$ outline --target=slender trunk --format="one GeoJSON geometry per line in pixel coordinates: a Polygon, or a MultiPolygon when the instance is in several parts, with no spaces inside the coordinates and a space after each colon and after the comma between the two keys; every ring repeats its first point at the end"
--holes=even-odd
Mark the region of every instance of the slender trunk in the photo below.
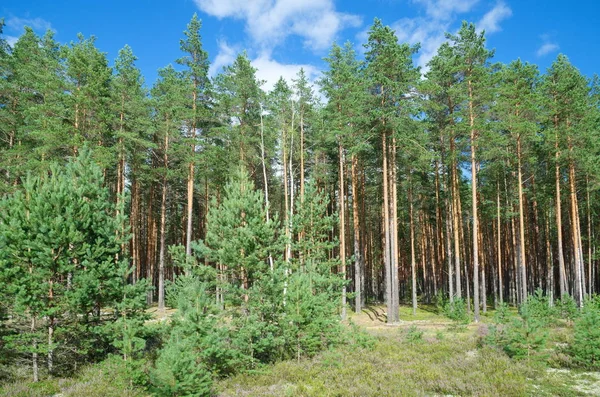
{"type": "Polygon", "coordinates": [[[593,282],[592,269],[593,265],[592,246],[593,239],[592,232],[591,212],[590,207],[590,197],[589,174],[586,174],[586,199],[587,219],[588,253],[588,289],[587,293],[590,298],[593,294],[593,282]]]}
{"type": "MultiPolygon", "coordinates": [[[[33,349],[32,357],[32,362],[33,382],[38,382],[39,380],[38,356],[37,350],[38,348],[37,337],[33,336],[32,344],[32,351],[33,349]]],[[[34,315],[32,313],[31,317],[31,321],[30,330],[33,335],[36,331],[36,320],[34,315]]]]}
{"type": "MultiPolygon", "coordinates": [[[[486,288],[485,265],[485,255],[483,254],[485,251],[485,247],[483,234],[481,228],[479,228],[478,238],[479,240],[479,245],[482,249],[481,261],[480,266],[480,275],[481,279],[480,288],[480,294],[483,314],[487,312],[487,299],[486,288]]],[[[473,275],[477,278],[477,273],[473,275]]]]}
{"type": "Polygon", "coordinates": [[[563,249],[562,226],[561,194],[560,179],[560,156],[558,132],[558,116],[555,114],[555,127],[556,131],[555,152],[555,172],[556,194],[556,213],[557,235],[559,270],[559,281],[561,298],[568,293],[563,249]]]}
{"type": "Polygon", "coordinates": [[[386,133],[382,132],[382,151],[383,157],[382,162],[383,200],[383,223],[384,245],[384,260],[386,288],[387,319],[387,323],[389,324],[393,323],[392,281],[391,262],[391,246],[390,225],[389,202],[388,170],[387,147],[387,140],[386,133]]]}
{"type": "Polygon", "coordinates": [[[453,209],[450,201],[447,196],[445,199],[446,203],[446,218],[445,222],[446,228],[446,248],[447,252],[446,257],[448,269],[448,284],[449,298],[450,302],[454,302],[454,283],[453,274],[454,264],[453,262],[451,242],[453,209]]]}
{"type": "Polygon", "coordinates": [[[551,245],[550,240],[550,225],[549,227],[550,219],[549,212],[547,217],[546,215],[545,230],[546,249],[547,265],[547,280],[546,291],[550,305],[552,306],[554,302],[554,271],[553,254],[551,245]]]}
{"type": "MultiPolygon", "coordinates": [[[[48,351],[47,356],[47,363],[48,373],[52,374],[53,370],[54,358],[54,345],[53,347],[55,326],[54,321],[55,320],[53,316],[48,316],[47,331],[48,331],[47,338],[47,347],[48,351]]],[[[49,282],[49,292],[48,294],[49,306],[53,307],[54,289],[53,281],[52,278],[49,282]]]]}
{"type": "Polygon", "coordinates": [[[569,179],[570,197],[571,213],[572,215],[571,220],[571,224],[573,244],[573,249],[575,272],[575,286],[574,290],[575,300],[580,308],[583,304],[582,276],[581,271],[582,267],[580,244],[580,239],[579,224],[576,192],[575,179],[575,172],[573,160],[571,158],[569,165],[569,179]]]}
{"type": "MultiPolygon", "coordinates": [[[[265,209],[266,217],[266,222],[270,222],[270,213],[269,215],[270,207],[268,189],[268,181],[266,165],[265,156],[264,132],[263,115],[263,111],[261,103],[260,114],[260,123],[261,145],[261,161],[263,174],[264,190],[265,209]]],[[[269,259],[270,270],[273,271],[274,267],[272,255],[269,252],[269,259]]]]}
{"type": "Polygon", "coordinates": [[[355,284],[355,312],[359,314],[362,310],[362,281],[364,269],[364,265],[360,243],[359,203],[358,196],[358,158],[356,154],[353,154],[351,161],[351,177],[353,221],[354,254],[355,258],[354,268],[355,284]]]}
{"type": "Polygon", "coordinates": [[[499,298],[499,302],[503,304],[503,290],[504,288],[503,283],[502,268],[501,229],[501,218],[500,195],[500,185],[497,181],[497,254],[498,258],[497,269],[499,298]]]}
{"type": "MultiPolygon", "coordinates": [[[[409,206],[410,239],[411,251],[411,275],[412,285],[411,283],[412,291],[412,303],[413,315],[416,315],[417,305],[417,292],[416,267],[415,250],[414,211],[414,207],[412,197],[412,191],[411,180],[409,179],[408,194],[409,206]]],[[[409,170],[409,178],[411,173],[409,170]]]]}
{"type": "MultiPolygon", "coordinates": [[[[339,163],[339,195],[338,199],[339,209],[339,252],[341,263],[341,267],[340,269],[344,279],[346,279],[346,258],[345,235],[345,204],[344,199],[345,195],[344,184],[344,151],[340,140],[338,145],[339,163]]],[[[342,289],[342,312],[341,314],[342,320],[346,320],[346,286],[344,285],[342,289]]]]}
{"type": "MultiPolygon", "coordinates": [[[[197,92],[198,86],[195,76],[193,82],[192,105],[193,119],[192,117],[190,136],[192,138],[191,149],[191,159],[188,168],[187,195],[187,217],[186,240],[186,257],[191,257],[192,225],[194,186],[195,158],[196,149],[197,111],[197,92]]],[[[186,266],[185,271],[187,275],[190,271],[189,266],[186,266]]]]}
{"type": "MultiPolygon", "coordinates": [[[[440,165],[436,159],[434,163],[435,171],[434,175],[435,189],[435,214],[436,218],[435,225],[435,242],[432,248],[434,250],[434,254],[431,259],[433,266],[434,297],[437,293],[437,283],[435,267],[436,267],[436,263],[445,263],[443,258],[445,247],[445,242],[443,236],[444,235],[443,231],[441,215],[440,190],[440,180],[439,175],[440,169],[440,165]]],[[[442,278],[442,286],[443,284],[443,276],[442,278]]],[[[432,239],[434,234],[432,232],[432,239]]]]}
{"type": "Polygon", "coordinates": [[[474,125],[473,93],[471,80],[468,81],[469,99],[469,111],[471,134],[470,140],[471,142],[471,169],[472,179],[471,183],[472,191],[472,202],[473,224],[472,228],[473,244],[473,271],[474,289],[473,293],[474,297],[474,318],[475,322],[478,322],[480,318],[479,309],[479,262],[478,231],[479,225],[478,216],[477,193],[477,172],[476,149],[476,131],[474,125]]]}
{"type": "Polygon", "coordinates": [[[158,282],[158,308],[164,315],[165,303],[164,278],[165,269],[166,221],[167,184],[168,157],[169,143],[169,124],[167,120],[167,127],[165,133],[163,151],[163,166],[165,167],[162,184],[161,208],[160,229],[159,267],[158,282]]]}
{"type": "Polygon", "coordinates": [[[460,225],[461,219],[460,202],[457,172],[456,165],[453,159],[452,164],[452,172],[451,170],[452,178],[452,198],[453,206],[452,204],[453,213],[452,217],[453,221],[454,247],[455,272],[456,282],[456,298],[462,298],[460,261],[461,257],[460,252],[460,225]]]}
{"type": "Polygon", "coordinates": [[[300,116],[300,198],[301,202],[304,202],[305,188],[305,176],[304,143],[304,109],[301,109],[300,116]]]}
{"type": "Polygon", "coordinates": [[[392,272],[393,322],[399,322],[399,282],[398,278],[399,268],[398,226],[397,205],[397,176],[396,153],[396,138],[392,136],[392,145],[390,158],[391,162],[390,168],[391,184],[391,218],[392,256],[391,270],[392,272]]]}
{"type": "Polygon", "coordinates": [[[525,234],[524,216],[523,195],[522,167],[521,162],[522,151],[521,150],[521,136],[517,136],[517,160],[518,164],[517,171],[518,175],[519,217],[519,225],[520,255],[519,266],[520,264],[521,289],[520,294],[524,303],[527,299],[527,279],[526,275],[525,234]]]}

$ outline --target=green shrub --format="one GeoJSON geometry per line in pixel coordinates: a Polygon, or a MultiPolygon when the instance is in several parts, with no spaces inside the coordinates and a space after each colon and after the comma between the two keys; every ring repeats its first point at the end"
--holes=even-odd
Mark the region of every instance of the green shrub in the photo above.
{"type": "Polygon", "coordinates": [[[461,298],[456,298],[451,302],[449,301],[444,304],[443,311],[444,315],[450,319],[457,324],[465,324],[469,323],[470,319],[467,310],[465,301],[461,298]]]}
{"type": "Polygon", "coordinates": [[[574,298],[569,295],[565,294],[561,298],[560,300],[556,301],[556,309],[560,317],[561,318],[567,320],[570,324],[578,317],[579,311],[577,307],[577,303],[575,302],[574,298]]]}
{"type": "Polygon", "coordinates": [[[583,307],[581,315],[575,322],[574,327],[574,338],[572,343],[568,350],[573,359],[573,362],[578,366],[590,369],[600,369],[600,307],[591,302],[583,307]]]}
{"type": "Polygon", "coordinates": [[[192,340],[179,332],[174,332],[169,338],[160,353],[155,363],[155,367],[151,372],[150,376],[151,388],[153,392],[160,396],[210,396],[212,385],[212,375],[202,360],[202,358],[192,340]]]}
{"type": "Polygon", "coordinates": [[[549,298],[543,294],[542,290],[538,288],[533,295],[530,295],[525,303],[521,306],[520,310],[522,310],[525,305],[529,317],[531,317],[545,326],[551,324],[556,317],[556,307],[551,306],[549,298]]]}
{"type": "Polygon", "coordinates": [[[423,339],[424,332],[419,329],[414,325],[407,330],[407,331],[405,335],[405,339],[408,343],[413,344],[420,343],[424,340],[423,339]]]}
{"type": "Polygon", "coordinates": [[[539,319],[536,304],[534,303],[534,315],[532,313],[529,305],[525,304],[521,306],[518,318],[510,318],[506,304],[499,306],[494,318],[494,323],[490,328],[490,332],[486,339],[487,343],[499,347],[511,358],[532,360],[533,359],[540,360],[544,358],[542,351],[548,338],[547,323],[539,319]]]}

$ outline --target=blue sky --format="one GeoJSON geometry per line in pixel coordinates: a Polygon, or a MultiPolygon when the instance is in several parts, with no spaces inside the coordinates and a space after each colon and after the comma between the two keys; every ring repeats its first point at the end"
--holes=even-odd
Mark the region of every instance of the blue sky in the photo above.
{"type": "Polygon", "coordinates": [[[587,77],[600,72],[600,22],[600,0],[582,0],[567,2],[559,0],[534,1],[522,0],[302,0],[172,0],[167,2],[154,0],[133,1],[113,0],[96,1],[38,0],[4,0],[0,6],[0,15],[6,22],[4,35],[11,43],[23,32],[23,26],[28,25],[41,34],[48,28],[53,29],[59,42],[66,43],[76,39],[77,32],[97,36],[96,46],[107,55],[112,64],[119,49],[128,43],[139,58],[138,63],[149,86],[155,81],[157,69],[175,61],[180,56],[179,41],[193,13],[197,12],[203,23],[201,33],[212,64],[211,71],[213,75],[232,61],[238,52],[246,50],[267,90],[281,75],[290,80],[302,66],[314,80],[326,66],[322,60],[334,40],[341,44],[350,39],[359,51],[366,40],[367,31],[375,16],[394,28],[400,40],[412,43],[421,42],[421,50],[414,61],[424,67],[444,39],[444,31],[455,32],[463,19],[474,22],[487,33],[488,47],[497,49],[494,61],[508,62],[517,58],[537,64],[544,72],[558,53],[564,53],[587,77]]]}

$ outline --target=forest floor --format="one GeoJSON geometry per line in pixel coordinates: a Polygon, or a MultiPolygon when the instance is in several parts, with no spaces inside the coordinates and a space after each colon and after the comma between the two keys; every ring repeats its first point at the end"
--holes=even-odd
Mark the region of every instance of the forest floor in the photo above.
{"type": "MultiPolygon", "coordinates": [[[[310,359],[282,362],[251,374],[242,374],[221,381],[217,386],[217,396],[320,396],[504,396],[600,396],[600,373],[549,368],[540,362],[523,360],[516,362],[497,349],[481,343],[489,331],[492,313],[483,314],[480,324],[457,325],[435,311],[434,307],[422,306],[413,316],[411,306],[400,307],[400,323],[392,326],[386,324],[385,307],[369,306],[359,314],[350,314],[349,321],[357,325],[373,337],[374,342],[370,348],[340,347],[320,354],[310,359]]],[[[549,345],[560,344],[564,337],[564,330],[559,327],[550,336],[549,345]]]]}
{"type": "MultiPolygon", "coordinates": [[[[513,360],[500,350],[482,343],[493,317],[492,312],[483,315],[479,324],[458,325],[439,314],[434,306],[420,306],[415,316],[409,306],[400,307],[400,323],[386,326],[385,306],[369,306],[359,314],[349,313],[348,321],[370,336],[364,348],[354,344],[325,351],[310,359],[290,360],[267,366],[254,371],[218,381],[215,386],[215,395],[223,397],[304,396],[308,397],[347,396],[503,396],[600,396],[600,373],[553,368],[538,360],[513,360]]],[[[122,360],[114,357],[99,364],[86,367],[72,378],[62,379],[53,378],[34,384],[25,381],[0,386],[0,396],[114,397],[141,397],[149,394],[133,385],[123,376],[122,360]]],[[[549,355],[569,337],[569,327],[557,326],[552,329],[548,341],[549,355]]],[[[154,313],[157,322],[173,313],[154,313]]]]}

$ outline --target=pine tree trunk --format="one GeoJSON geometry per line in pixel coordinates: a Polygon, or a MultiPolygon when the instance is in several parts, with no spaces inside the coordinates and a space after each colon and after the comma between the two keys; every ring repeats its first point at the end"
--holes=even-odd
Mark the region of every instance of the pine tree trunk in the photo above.
{"type": "Polygon", "coordinates": [[[409,211],[410,234],[411,256],[411,271],[412,305],[413,315],[416,315],[417,305],[417,287],[416,270],[415,247],[414,206],[412,196],[412,188],[410,174],[411,176],[412,171],[409,171],[408,189],[409,211]]]}
{"type": "Polygon", "coordinates": [[[392,297],[393,293],[392,289],[391,254],[391,242],[390,233],[389,194],[388,177],[387,140],[386,133],[382,132],[382,152],[383,156],[382,163],[383,201],[383,226],[382,230],[384,235],[384,260],[386,288],[387,320],[388,325],[389,324],[393,323],[393,302],[392,297]]]}
{"type": "MultiPolygon", "coordinates": [[[[266,167],[265,154],[264,135],[263,112],[262,106],[261,104],[260,113],[260,123],[261,145],[261,161],[263,174],[264,192],[266,222],[270,222],[270,216],[269,212],[270,210],[270,206],[268,190],[268,180],[266,167]]],[[[273,258],[269,252],[269,262],[270,270],[273,271],[274,269],[273,258]]]]}
{"type": "Polygon", "coordinates": [[[362,312],[363,290],[362,282],[364,270],[364,263],[361,250],[360,241],[359,203],[358,194],[358,159],[356,154],[353,154],[351,161],[351,177],[353,221],[354,254],[355,258],[354,268],[355,288],[355,312],[358,313],[362,312]]]}
{"type": "Polygon", "coordinates": [[[575,180],[575,172],[573,160],[571,160],[569,164],[569,177],[570,199],[572,219],[571,225],[573,244],[573,249],[575,272],[575,286],[574,290],[575,300],[580,308],[583,304],[582,276],[581,272],[582,266],[580,244],[580,235],[578,213],[575,180]]]}
{"type": "MultiPolygon", "coordinates": [[[[166,214],[167,192],[167,180],[168,158],[169,142],[168,123],[165,133],[163,151],[163,166],[165,167],[162,186],[161,205],[160,234],[159,263],[158,286],[158,308],[164,315],[165,303],[164,279],[165,277],[166,231],[166,214]]],[[[186,256],[187,254],[187,248],[186,250],[186,256]]]]}
{"type": "Polygon", "coordinates": [[[300,116],[300,199],[302,203],[304,202],[305,188],[305,175],[304,142],[304,109],[301,109],[300,116]]]}
{"type": "Polygon", "coordinates": [[[590,193],[589,178],[589,174],[586,174],[586,193],[587,221],[588,251],[588,297],[592,297],[593,293],[593,282],[592,269],[593,265],[592,246],[593,242],[592,227],[591,215],[590,204],[590,193]]]}
{"type": "MultiPolygon", "coordinates": [[[[191,151],[191,159],[188,168],[187,195],[187,217],[186,240],[186,257],[190,258],[191,252],[193,209],[194,181],[195,161],[194,159],[196,151],[196,132],[197,126],[196,122],[197,100],[197,83],[194,78],[193,85],[192,106],[193,117],[191,125],[190,137],[192,138],[191,151]]],[[[186,266],[185,271],[187,275],[190,271],[189,266],[186,266]]]]}
{"type": "MultiPolygon", "coordinates": [[[[37,338],[33,336],[32,343],[32,348],[33,352],[32,355],[32,366],[33,382],[39,382],[38,355],[37,351],[38,347],[37,338]]],[[[34,315],[31,315],[31,321],[30,330],[33,335],[36,331],[36,320],[34,315]]]]}
{"type": "Polygon", "coordinates": [[[498,181],[497,186],[497,256],[498,254],[497,261],[498,259],[497,268],[497,273],[499,298],[499,302],[503,304],[503,293],[504,285],[503,287],[502,264],[502,258],[501,229],[501,218],[500,195],[500,185],[498,181]]]}
{"type": "MultiPolygon", "coordinates": [[[[560,180],[560,155],[558,135],[558,131],[556,132],[555,155],[555,172],[556,194],[556,213],[558,254],[559,268],[559,281],[561,298],[568,293],[563,249],[562,226],[561,193],[560,180]]],[[[558,116],[555,116],[555,129],[558,129],[558,116]]]]}
{"type": "MultiPolygon", "coordinates": [[[[339,165],[339,196],[338,200],[339,206],[339,252],[341,263],[340,270],[345,280],[346,276],[346,249],[345,242],[346,244],[345,231],[345,204],[344,197],[345,199],[344,176],[344,151],[340,140],[338,145],[339,165]]],[[[341,314],[342,320],[346,320],[346,286],[344,285],[342,289],[342,312],[341,314]]]]}
{"type": "Polygon", "coordinates": [[[517,160],[518,164],[517,171],[518,175],[519,217],[519,232],[520,250],[519,252],[520,256],[519,260],[521,283],[521,289],[520,293],[521,297],[521,302],[525,302],[527,299],[527,287],[526,266],[525,243],[524,207],[523,202],[523,188],[522,173],[521,158],[522,154],[521,149],[521,139],[520,135],[517,139],[517,160]]]}
{"type": "Polygon", "coordinates": [[[462,298],[461,283],[461,275],[460,264],[461,260],[460,241],[460,224],[461,220],[460,203],[460,194],[458,185],[458,181],[456,165],[453,158],[451,167],[452,169],[452,196],[453,206],[452,204],[453,214],[452,216],[453,220],[454,248],[455,271],[456,283],[456,298],[462,298]]]}
{"type": "Polygon", "coordinates": [[[396,153],[396,141],[395,137],[392,137],[391,164],[390,168],[391,174],[391,208],[392,212],[391,217],[392,250],[392,275],[393,319],[394,323],[399,322],[399,281],[398,277],[399,271],[399,256],[398,237],[397,194],[397,176],[396,153]]]}
{"type": "Polygon", "coordinates": [[[471,183],[472,191],[472,202],[473,224],[472,228],[473,244],[473,251],[472,255],[473,263],[473,271],[474,289],[473,293],[474,297],[474,319],[476,323],[480,320],[479,305],[480,301],[479,296],[479,261],[478,230],[479,228],[477,196],[477,173],[476,150],[476,132],[474,126],[473,94],[471,80],[468,81],[469,99],[469,111],[471,134],[470,140],[471,144],[471,169],[472,179],[471,183]]]}

